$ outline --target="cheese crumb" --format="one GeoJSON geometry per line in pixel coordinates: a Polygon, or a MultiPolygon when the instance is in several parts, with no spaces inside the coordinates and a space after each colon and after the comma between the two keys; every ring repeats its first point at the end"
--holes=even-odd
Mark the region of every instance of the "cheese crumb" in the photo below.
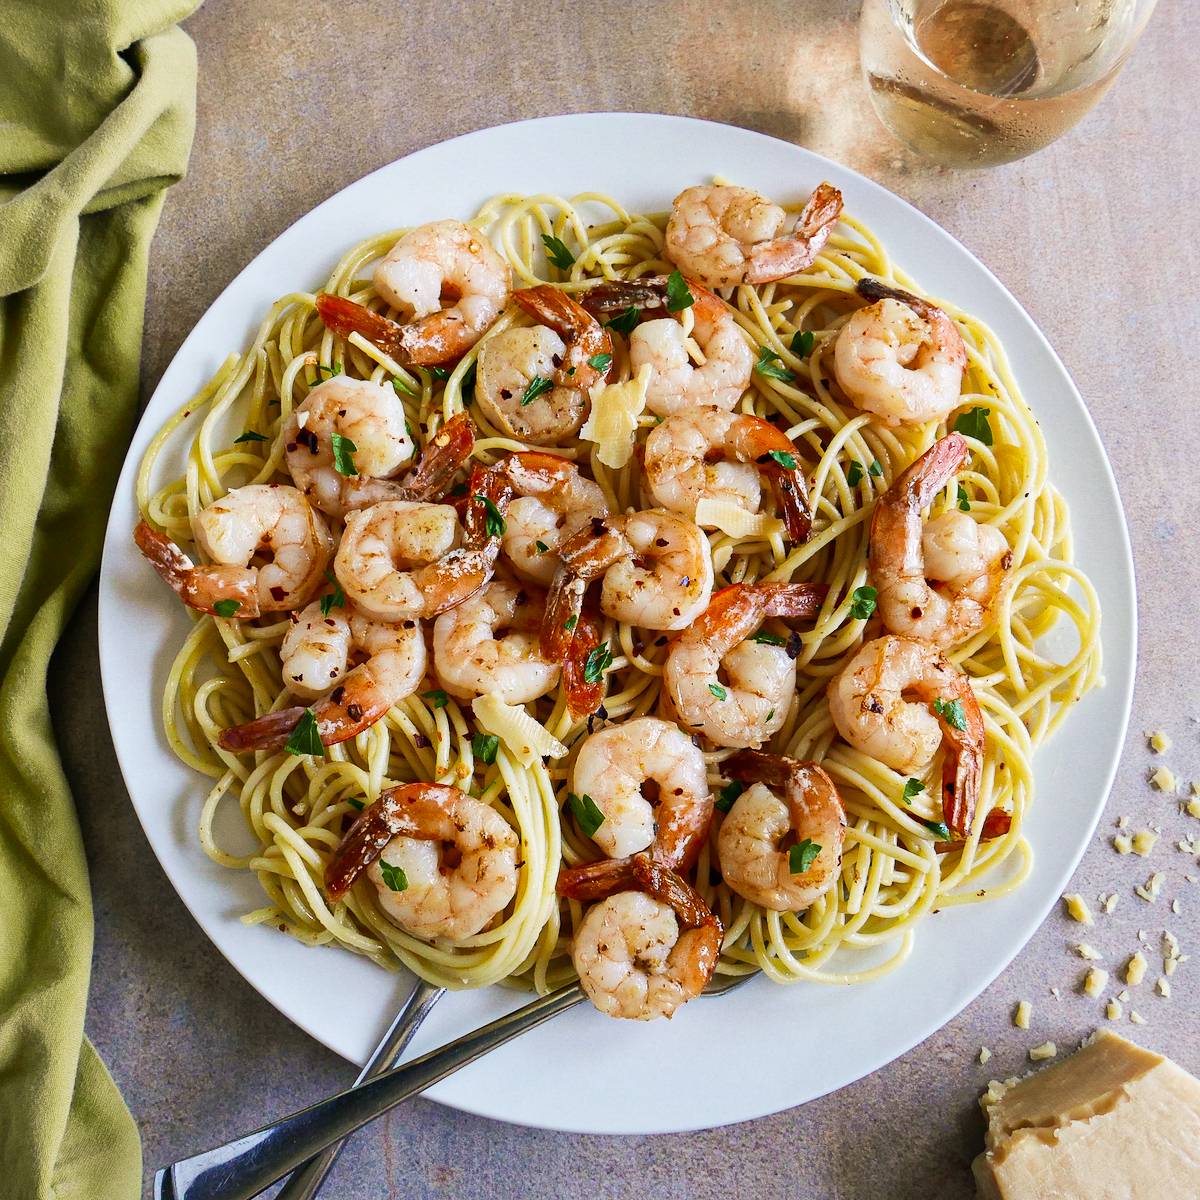
{"type": "Polygon", "coordinates": [[[1093,917],[1083,897],[1078,894],[1065,894],[1062,898],[1065,903],[1068,916],[1076,922],[1088,925],[1093,924],[1093,917]]]}
{"type": "Polygon", "coordinates": [[[1149,781],[1154,788],[1161,792],[1172,792],[1176,790],[1177,782],[1174,774],[1167,766],[1160,766],[1150,773],[1149,781]]]}
{"type": "Polygon", "coordinates": [[[1123,1008],[1120,1002],[1114,998],[1110,998],[1106,1005],[1105,1014],[1108,1019],[1114,1021],[1119,1020],[1123,1014],[1123,1008]]]}
{"type": "Polygon", "coordinates": [[[1111,914],[1115,909],[1119,900],[1119,895],[1115,892],[1105,897],[1102,903],[1103,910],[1107,914],[1111,914]]]}
{"type": "Polygon", "coordinates": [[[1150,749],[1156,753],[1162,753],[1171,748],[1172,742],[1169,736],[1163,731],[1147,731],[1147,738],[1150,749]]]}
{"type": "MultiPolygon", "coordinates": [[[[1200,794],[1196,794],[1190,799],[1189,799],[1184,807],[1187,814],[1195,818],[1200,818],[1200,794]]],[[[1193,782],[1192,787],[1194,792],[1197,785],[1193,782]]]]}
{"type": "Polygon", "coordinates": [[[1128,823],[1128,816],[1122,815],[1117,819],[1116,826],[1119,829],[1123,829],[1127,827],[1128,823]]]}
{"type": "Polygon", "coordinates": [[[1146,1019],[1139,1013],[1135,1010],[1130,1010],[1130,1023],[1137,1025],[1144,1025],[1148,1023],[1146,1019]]]}
{"type": "Polygon", "coordinates": [[[1158,835],[1149,830],[1142,830],[1133,835],[1131,845],[1133,852],[1143,857],[1149,856],[1158,839],[1158,835]]]}
{"type": "Polygon", "coordinates": [[[1075,946],[1076,951],[1081,958],[1092,961],[1103,959],[1102,953],[1092,946],[1085,943],[1080,943],[1075,946]]]}
{"type": "Polygon", "coordinates": [[[1132,987],[1140,984],[1144,978],[1147,967],[1146,959],[1140,952],[1136,952],[1127,962],[1124,973],[1125,982],[1132,987]]]}
{"type": "Polygon", "coordinates": [[[1032,1010],[1030,1002],[1026,1000],[1022,1000],[1017,1004],[1013,1019],[1013,1023],[1017,1028],[1024,1029],[1028,1029],[1032,1010]]]}
{"type": "Polygon", "coordinates": [[[992,1051],[986,1046],[982,1046],[979,1051],[978,1060],[980,1064],[985,1064],[992,1058],[992,1051]]]}
{"type": "Polygon", "coordinates": [[[1189,835],[1177,843],[1178,849],[1184,853],[1193,854],[1200,853],[1200,845],[1193,836],[1189,835]]]}
{"type": "Polygon", "coordinates": [[[1117,995],[1117,999],[1122,1002],[1128,1002],[1129,998],[1129,994],[1127,989],[1122,989],[1117,995]]]}
{"type": "Polygon", "coordinates": [[[1180,899],[1176,898],[1171,901],[1171,909],[1173,913],[1177,915],[1181,913],[1180,899]]]}
{"type": "Polygon", "coordinates": [[[1175,972],[1179,960],[1172,958],[1164,960],[1163,969],[1165,975],[1171,975],[1175,972]]]}
{"type": "Polygon", "coordinates": [[[1094,998],[1099,996],[1107,984],[1109,976],[1107,971],[1101,968],[1092,968],[1086,973],[1082,985],[1083,993],[1094,998]]]}
{"type": "Polygon", "coordinates": [[[1052,1041],[1047,1041],[1039,1045],[1031,1048],[1028,1053],[1030,1061],[1040,1061],[1055,1057],[1057,1054],[1057,1045],[1052,1041]]]}
{"type": "Polygon", "coordinates": [[[1156,982],[1155,987],[1158,993],[1165,998],[1170,998],[1171,994],[1171,987],[1169,981],[1164,977],[1159,977],[1156,982]]]}
{"type": "Polygon", "coordinates": [[[1155,903],[1160,893],[1166,877],[1160,872],[1155,872],[1148,879],[1145,885],[1134,887],[1134,893],[1148,903],[1155,903]]]}
{"type": "Polygon", "coordinates": [[[1129,836],[1122,834],[1118,834],[1113,837],[1112,841],[1113,847],[1119,854],[1126,855],[1130,853],[1132,848],[1132,842],[1129,836]]]}

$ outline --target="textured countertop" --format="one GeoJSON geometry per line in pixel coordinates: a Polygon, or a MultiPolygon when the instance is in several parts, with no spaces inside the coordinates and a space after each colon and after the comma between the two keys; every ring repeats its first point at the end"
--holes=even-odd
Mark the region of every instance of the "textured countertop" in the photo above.
{"type": "MultiPolygon", "coordinates": [[[[1191,27],[1182,6],[1163,5],[1115,89],[1080,126],[1036,157],[982,173],[958,173],[925,165],[893,141],[871,113],[858,73],[852,6],[821,3],[674,4],[406,3],[210,0],[187,25],[200,51],[199,120],[189,176],[170,193],[151,261],[144,367],[146,396],[195,321],[246,261],[313,205],[377,166],[458,133],[526,117],[590,109],[660,111],[728,121],[794,141],[846,162],[916,204],[989,264],[1042,326],[1085,395],[1116,470],[1133,536],[1139,578],[1140,658],[1133,720],[1109,807],[1072,886],[1094,902],[1099,891],[1120,893],[1119,907],[1085,934],[1116,968],[1147,934],[1152,971],[1131,1002],[1148,1024],[1120,1029],[1200,1072],[1200,958],[1181,964],[1170,1001],[1154,993],[1160,930],[1174,929],[1186,955],[1200,947],[1200,888],[1183,877],[1200,869],[1175,843],[1200,825],[1145,782],[1153,761],[1143,731],[1164,727],[1176,743],[1161,759],[1184,780],[1200,779],[1200,560],[1190,508],[1200,486],[1192,363],[1200,337],[1197,193],[1200,147],[1183,79],[1193,67],[1191,27]],[[1164,830],[1150,858],[1117,857],[1109,842],[1117,816],[1164,830]],[[1167,876],[1161,899],[1152,907],[1132,893],[1153,869],[1167,876]]],[[[1085,964],[1069,951],[1083,931],[1057,912],[988,991],[931,1040],[867,1079],[801,1108],[734,1128],[659,1138],[582,1137],[511,1127],[417,1100],[356,1137],[325,1192],[332,1197],[693,1197],[870,1197],[958,1200],[973,1195],[967,1167],[981,1140],[975,1097],[988,1078],[1025,1070],[1027,1048],[1048,1038],[1070,1049],[1103,1018],[1076,989],[1085,964]],[[1012,1027],[1012,1006],[1022,996],[1034,1002],[1031,1029],[1012,1027]],[[995,1053],[986,1069],[975,1062],[982,1043],[995,1053]]],[[[346,1085],[353,1069],[292,1026],[245,984],[195,927],[153,858],[128,802],[109,741],[98,680],[94,593],[69,632],[52,671],[52,701],[89,848],[98,919],[89,1030],[144,1131],[147,1171],[346,1085]]],[[[656,1086],[703,1087],[702,1062],[656,1086]]]]}

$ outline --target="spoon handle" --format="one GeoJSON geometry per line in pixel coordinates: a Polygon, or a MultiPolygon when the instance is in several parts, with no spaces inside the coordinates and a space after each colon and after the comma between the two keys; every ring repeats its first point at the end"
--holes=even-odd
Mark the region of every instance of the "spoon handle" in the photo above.
{"type": "Polygon", "coordinates": [[[159,1170],[155,1180],[155,1200],[248,1200],[334,1142],[342,1141],[359,1127],[493,1050],[581,1002],[585,995],[577,982],[541,998],[439,1048],[370,1080],[225,1144],[159,1170]]]}

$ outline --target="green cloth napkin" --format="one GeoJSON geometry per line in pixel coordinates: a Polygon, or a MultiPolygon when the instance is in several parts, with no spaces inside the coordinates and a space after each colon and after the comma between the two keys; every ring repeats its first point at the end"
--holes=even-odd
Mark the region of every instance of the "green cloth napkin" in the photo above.
{"type": "Polygon", "coordinates": [[[63,628],[98,564],[106,514],[136,410],[148,248],[167,185],[183,176],[195,122],[195,53],[190,39],[174,25],[196,6],[184,0],[3,0],[0,33],[0,989],[0,1194],[25,1200],[130,1200],[141,1193],[140,1144],[135,1126],[108,1072],[83,1033],[93,931],[86,861],[73,804],[54,744],[45,687],[49,659],[63,628]]]}

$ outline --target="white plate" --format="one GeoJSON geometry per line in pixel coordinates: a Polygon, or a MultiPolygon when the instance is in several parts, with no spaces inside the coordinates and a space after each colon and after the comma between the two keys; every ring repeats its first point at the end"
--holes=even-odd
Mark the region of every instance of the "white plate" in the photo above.
{"type": "MultiPolygon", "coordinates": [[[[343,1056],[362,1063],[409,985],[341,950],[310,949],[269,929],[241,926],[237,915],[262,903],[255,878],[215,866],[198,847],[194,830],[206,782],[173,758],[159,726],[164,673],[189,624],[180,606],[153,576],[132,543],[135,468],[153,433],[215,370],[230,350],[244,348],[269,305],[289,289],[314,287],[351,243],[383,229],[448,216],[467,217],[493,192],[605,190],[636,211],[662,211],[680,188],[720,173],[772,196],[794,197],[826,178],[843,190],[848,211],[867,222],[924,289],[949,298],[989,323],[1000,337],[1049,442],[1053,477],[1072,505],[1079,560],[1102,596],[1106,687],[1088,696],[1036,761],[1039,798],[1026,824],[1037,858],[1032,877],[1012,897],[946,911],[922,929],[909,963],[877,983],[846,988],[752,982],[728,998],[691,1003],[672,1021],[642,1025],[606,1019],[587,1007],[576,1009],[432,1088],[430,1097],[470,1112],[534,1126],[599,1133],[645,1133],[688,1130],[745,1120],[800,1104],[863,1077],[929,1036],[970,1002],[1018,953],[1055,902],[1087,844],[1111,785],[1129,714],[1135,651],[1135,600],[1128,536],[1113,476],[1086,407],[1061,363],[1027,314],[977,259],[918,211],[862,176],[793,145],[733,127],[662,115],[592,114],[533,120],[459,137],[382,168],[329,199],[277,238],[231,283],[193,330],[165,374],[138,429],[118,487],[105,545],[100,596],[100,656],[113,740],[133,803],[161,866],[204,931],[251,984],[293,1022],[343,1056]],[[704,1087],[649,1088],[645,1081],[677,1073],[679,1061],[704,1060],[704,1087]]],[[[523,1002],[525,996],[496,988],[447,997],[425,1024],[412,1049],[418,1054],[523,1002]]]]}

